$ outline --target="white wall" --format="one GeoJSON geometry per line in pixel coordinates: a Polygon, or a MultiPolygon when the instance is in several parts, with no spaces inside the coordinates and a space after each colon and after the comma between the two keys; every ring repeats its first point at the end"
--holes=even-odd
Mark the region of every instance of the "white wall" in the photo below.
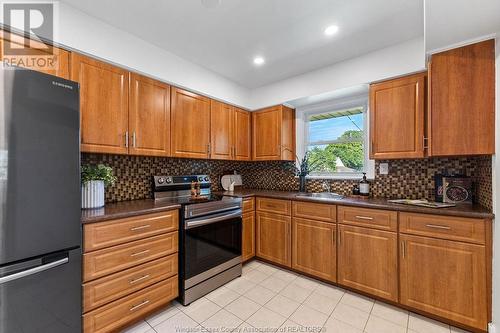
{"type": "Polygon", "coordinates": [[[496,153],[493,159],[493,211],[496,217],[496,220],[493,224],[493,310],[493,322],[497,333],[500,333],[500,224],[500,202],[499,204],[500,196],[500,135],[497,134],[500,133],[500,32],[498,32],[496,40],[496,127],[495,131],[496,135],[496,153]]]}
{"type": "Polygon", "coordinates": [[[291,100],[323,93],[421,70],[425,68],[425,55],[423,37],[364,55],[301,75],[252,90],[242,86],[218,74],[179,57],[120,29],[114,27],[66,4],[59,2],[59,31],[55,41],[68,48],[88,54],[175,85],[189,89],[220,100],[252,110],[267,106],[284,103],[291,100]]]}
{"type": "Polygon", "coordinates": [[[117,64],[179,86],[243,107],[249,107],[249,90],[215,73],[144,41],[126,32],[94,18],[64,3],[60,3],[58,43],[74,49],[79,50],[117,64]]]}
{"type": "Polygon", "coordinates": [[[425,54],[423,38],[417,38],[397,45],[373,52],[314,71],[262,87],[253,90],[251,95],[252,109],[256,109],[285,102],[304,97],[320,94],[342,88],[349,87],[398,76],[425,69],[425,54]]]}
{"type": "Polygon", "coordinates": [[[439,50],[444,46],[458,45],[468,40],[473,40],[481,36],[488,35],[500,29],[500,1],[496,0],[477,0],[473,1],[469,0],[425,0],[425,23],[426,45],[426,51],[432,53],[437,50],[439,50]]]}

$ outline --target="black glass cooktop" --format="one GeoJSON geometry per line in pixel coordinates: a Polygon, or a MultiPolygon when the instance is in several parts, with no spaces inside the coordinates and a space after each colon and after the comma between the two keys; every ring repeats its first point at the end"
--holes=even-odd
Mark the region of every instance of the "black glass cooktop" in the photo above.
{"type": "Polygon", "coordinates": [[[155,199],[162,202],[166,202],[175,203],[183,205],[188,205],[200,203],[219,201],[223,200],[225,198],[229,199],[231,197],[225,197],[221,195],[217,194],[211,194],[207,195],[203,195],[196,197],[187,196],[183,197],[177,197],[171,198],[167,197],[155,199]]]}

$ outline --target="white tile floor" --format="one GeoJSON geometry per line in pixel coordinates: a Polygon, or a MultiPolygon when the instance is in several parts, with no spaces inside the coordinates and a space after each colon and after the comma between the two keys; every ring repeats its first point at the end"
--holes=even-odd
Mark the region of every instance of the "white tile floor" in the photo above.
{"type": "Polygon", "coordinates": [[[360,295],[257,261],[253,261],[243,266],[243,276],[216,290],[186,307],[174,302],[169,308],[126,330],[122,333],[229,332],[298,332],[365,333],[456,333],[464,331],[436,321],[399,309],[360,295]]]}

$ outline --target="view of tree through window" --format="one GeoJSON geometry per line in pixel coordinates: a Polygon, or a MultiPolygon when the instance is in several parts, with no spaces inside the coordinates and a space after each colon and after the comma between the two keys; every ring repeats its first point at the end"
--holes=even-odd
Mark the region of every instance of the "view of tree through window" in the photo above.
{"type": "Polygon", "coordinates": [[[325,175],[335,173],[358,173],[364,170],[365,157],[364,148],[364,118],[363,107],[357,107],[345,110],[335,111],[335,112],[312,115],[308,117],[308,145],[307,149],[310,154],[310,163],[315,165],[312,175],[325,175]]]}

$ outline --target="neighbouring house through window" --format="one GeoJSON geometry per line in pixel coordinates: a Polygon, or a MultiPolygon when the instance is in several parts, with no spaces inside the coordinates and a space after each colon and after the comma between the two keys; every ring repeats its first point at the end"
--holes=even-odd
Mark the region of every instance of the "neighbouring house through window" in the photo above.
{"type": "Polygon", "coordinates": [[[310,165],[314,166],[310,176],[314,177],[335,178],[360,178],[365,171],[369,178],[373,178],[374,168],[374,162],[369,160],[367,141],[368,133],[367,108],[366,103],[360,103],[337,109],[333,108],[327,111],[309,112],[304,112],[304,135],[305,141],[303,150],[309,152],[310,165]]]}

